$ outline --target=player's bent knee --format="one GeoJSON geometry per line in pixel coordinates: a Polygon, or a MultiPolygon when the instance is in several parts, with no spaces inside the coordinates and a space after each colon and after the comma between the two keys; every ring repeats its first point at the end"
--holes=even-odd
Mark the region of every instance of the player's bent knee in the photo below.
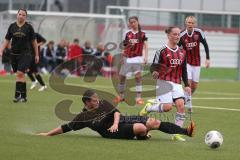
{"type": "Polygon", "coordinates": [[[154,118],[149,118],[146,124],[146,125],[148,129],[148,130],[157,129],[158,129],[160,125],[160,121],[154,118]]]}
{"type": "Polygon", "coordinates": [[[175,101],[175,102],[178,112],[183,113],[185,108],[184,105],[184,100],[183,99],[179,99],[175,101]]]}
{"type": "Polygon", "coordinates": [[[191,84],[192,88],[192,89],[196,89],[198,86],[198,82],[192,82],[192,86],[191,84]]]}
{"type": "Polygon", "coordinates": [[[164,104],[164,108],[163,106],[164,110],[164,112],[167,112],[171,110],[172,108],[172,104],[164,104]]]}
{"type": "Polygon", "coordinates": [[[17,71],[16,76],[18,79],[23,79],[24,77],[24,73],[19,71],[17,71]]]}
{"type": "Polygon", "coordinates": [[[147,127],[144,125],[140,123],[135,123],[133,126],[133,130],[135,135],[139,135],[143,136],[147,134],[147,127]]]}
{"type": "Polygon", "coordinates": [[[185,110],[184,104],[178,104],[180,105],[176,105],[177,109],[178,112],[183,113],[185,110]]]}

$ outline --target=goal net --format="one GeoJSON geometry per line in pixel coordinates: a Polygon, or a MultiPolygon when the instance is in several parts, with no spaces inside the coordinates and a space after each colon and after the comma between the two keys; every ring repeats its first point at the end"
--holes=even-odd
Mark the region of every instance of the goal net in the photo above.
{"type": "MultiPolygon", "coordinates": [[[[106,44],[108,42],[112,42],[118,44],[121,42],[122,37],[124,29],[126,26],[125,17],[120,15],[112,15],[94,14],[74,13],[52,12],[29,11],[28,14],[27,21],[31,23],[34,27],[35,31],[43,35],[48,41],[51,40],[55,41],[57,44],[61,39],[65,39],[72,43],[74,38],[78,38],[81,44],[88,40],[95,46],[97,43],[102,42],[106,44]]],[[[1,26],[0,35],[1,41],[3,40],[8,28],[9,24],[16,21],[16,17],[17,11],[13,10],[9,10],[11,11],[0,12],[0,28],[1,26]]],[[[112,52],[117,52],[116,50],[112,52]]]]}

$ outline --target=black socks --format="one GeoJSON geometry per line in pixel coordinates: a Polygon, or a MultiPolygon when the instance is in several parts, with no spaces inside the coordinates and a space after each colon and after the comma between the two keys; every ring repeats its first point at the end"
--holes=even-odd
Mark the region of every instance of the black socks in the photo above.
{"type": "Polygon", "coordinates": [[[27,72],[27,74],[31,81],[34,82],[35,80],[34,76],[33,76],[32,72],[27,72]]]}
{"type": "Polygon", "coordinates": [[[26,82],[16,82],[15,97],[17,99],[21,97],[22,98],[26,99],[27,95],[26,82]]]}
{"type": "Polygon", "coordinates": [[[22,82],[16,82],[15,95],[15,99],[20,98],[21,94],[21,90],[22,82]]]}
{"type": "Polygon", "coordinates": [[[39,74],[36,74],[35,76],[38,81],[39,82],[41,86],[45,86],[45,84],[42,78],[39,74]]]}
{"type": "Polygon", "coordinates": [[[159,129],[161,131],[165,133],[172,134],[180,134],[187,135],[188,133],[187,134],[187,129],[183,128],[180,127],[175,124],[168,122],[161,122],[159,129]]]}

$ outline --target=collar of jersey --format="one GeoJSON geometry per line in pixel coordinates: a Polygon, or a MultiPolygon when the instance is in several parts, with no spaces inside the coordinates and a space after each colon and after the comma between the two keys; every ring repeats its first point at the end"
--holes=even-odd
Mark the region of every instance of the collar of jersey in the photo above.
{"type": "Polygon", "coordinates": [[[139,29],[138,31],[134,31],[131,29],[130,31],[135,34],[139,32],[139,29]]]}
{"type": "Polygon", "coordinates": [[[187,35],[190,37],[192,37],[192,36],[194,32],[194,27],[191,34],[192,35],[189,35],[187,29],[186,30],[187,35]]]}
{"type": "Polygon", "coordinates": [[[177,46],[178,47],[174,50],[171,48],[166,44],[165,45],[166,47],[173,52],[176,52],[177,51],[179,47],[177,46]]]}

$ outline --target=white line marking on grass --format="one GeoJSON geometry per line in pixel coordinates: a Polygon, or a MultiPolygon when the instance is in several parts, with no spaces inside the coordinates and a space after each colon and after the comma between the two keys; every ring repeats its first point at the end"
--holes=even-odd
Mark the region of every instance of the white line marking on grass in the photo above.
{"type": "Polygon", "coordinates": [[[227,108],[215,107],[199,106],[192,106],[195,108],[207,109],[214,110],[222,110],[231,111],[235,111],[240,112],[240,109],[227,108]]]}
{"type": "MultiPolygon", "coordinates": [[[[83,84],[81,80],[81,84],[79,81],[79,83],[67,82],[63,83],[66,85],[72,85],[76,86],[89,87],[90,84],[92,88],[97,88],[110,89],[114,89],[114,87],[112,83],[112,81],[110,84],[104,85],[100,85],[96,84],[97,82],[96,80],[93,85],[93,83],[89,83],[85,82],[83,84]]],[[[200,91],[195,92],[198,94],[218,95],[220,95],[225,96],[223,95],[229,96],[227,95],[232,96],[240,96],[240,94],[240,93],[223,92],[212,92],[200,91]]],[[[203,98],[199,97],[201,98],[194,97],[193,99],[220,99],[218,100],[223,99],[227,99],[225,100],[230,99],[228,100],[232,99],[232,100],[236,99],[240,99],[240,97],[239,98],[231,97],[228,98],[224,97],[215,97],[217,98],[211,97],[207,98],[203,98]]],[[[10,80],[0,79],[0,82],[7,83],[11,83],[11,81],[10,80]]],[[[12,83],[14,81],[13,79],[12,83]]]]}
{"type": "Polygon", "coordinates": [[[240,101],[240,97],[194,97],[191,99],[202,100],[238,100],[239,99],[240,101]]]}
{"type": "Polygon", "coordinates": [[[199,93],[200,94],[204,94],[217,95],[236,95],[240,96],[240,93],[233,93],[229,92],[231,93],[227,92],[208,92],[200,91],[195,92],[198,94],[199,93]]]}

